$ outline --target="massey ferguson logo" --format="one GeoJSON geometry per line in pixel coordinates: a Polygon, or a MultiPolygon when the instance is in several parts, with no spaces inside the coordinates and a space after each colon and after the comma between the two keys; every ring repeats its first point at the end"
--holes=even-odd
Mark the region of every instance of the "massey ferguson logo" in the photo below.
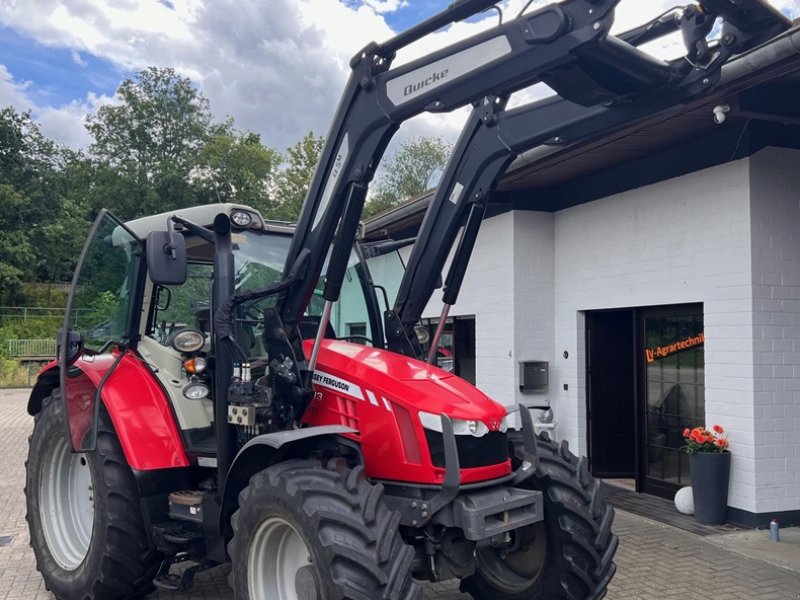
{"type": "Polygon", "coordinates": [[[411,84],[405,86],[403,90],[404,96],[407,96],[433,84],[439,82],[447,77],[450,69],[446,69],[433,73],[432,75],[421,81],[411,84]]]}

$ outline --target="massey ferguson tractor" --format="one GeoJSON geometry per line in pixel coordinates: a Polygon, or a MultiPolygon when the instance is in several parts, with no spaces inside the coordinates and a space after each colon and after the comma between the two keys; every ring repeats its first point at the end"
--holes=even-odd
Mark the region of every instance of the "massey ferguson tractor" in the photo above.
{"type": "Polygon", "coordinates": [[[615,0],[568,0],[521,14],[423,58],[392,68],[394,53],[438,29],[490,8],[495,0],[462,0],[384,44],[370,44],[357,54],[297,225],[270,222],[247,206],[224,204],[190,208],[122,223],[103,210],[97,218],[79,260],[59,341],[59,359],[41,371],[27,406],[36,419],[27,462],[27,518],[38,570],[57,599],[134,599],[154,588],[187,589],[198,571],[229,562],[235,598],[259,600],[415,600],[423,596],[417,580],[460,580],[461,590],[480,600],[602,599],[615,572],[613,516],[584,460],[535,430],[529,408],[487,396],[467,382],[433,364],[447,311],[455,303],[488,201],[499,178],[519,152],[545,144],[568,144],[631,126],[654,115],[668,116],[714,92],[724,63],[789,28],[789,21],[761,0],[709,0],[675,9],[636,29],[611,36],[615,0]],[[404,241],[359,244],[359,221],[369,184],[385,148],[402,121],[422,112],[446,112],[465,105],[474,107],[425,216],[393,304],[369,273],[368,258],[396,251],[404,241]],[[638,49],[640,45],[672,32],[682,32],[687,55],[664,62],[638,49]],[[416,327],[439,282],[449,256],[440,328],[430,338],[416,327]],[[558,94],[551,98],[507,110],[509,94],[542,81],[558,94]],[[367,324],[355,332],[341,325],[349,320],[367,324]]]}

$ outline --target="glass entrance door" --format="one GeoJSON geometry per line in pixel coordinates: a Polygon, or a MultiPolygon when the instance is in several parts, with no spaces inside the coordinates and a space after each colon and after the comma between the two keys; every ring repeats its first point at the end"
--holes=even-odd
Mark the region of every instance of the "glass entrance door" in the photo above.
{"type": "Polygon", "coordinates": [[[705,425],[704,366],[704,336],[702,304],[659,308],[643,309],[640,314],[643,371],[641,395],[644,399],[644,460],[642,466],[645,491],[669,496],[680,487],[691,484],[687,454],[680,448],[684,445],[683,429],[705,425]]]}

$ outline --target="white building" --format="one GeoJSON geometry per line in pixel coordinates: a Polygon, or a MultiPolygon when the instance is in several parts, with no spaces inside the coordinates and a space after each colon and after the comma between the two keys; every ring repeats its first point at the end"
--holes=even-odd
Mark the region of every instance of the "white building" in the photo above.
{"type": "MultiPolygon", "coordinates": [[[[455,369],[498,401],[552,406],[556,422],[555,437],[568,440],[573,451],[589,456],[595,476],[635,479],[638,491],[666,496],[690,482],[687,456],[681,451],[683,427],[718,424],[728,429],[733,454],[728,519],[748,525],[764,525],[776,515],[783,524],[800,523],[800,148],[800,33],[796,31],[730,66],[717,93],[672,119],[646,123],[606,139],[543,152],[539,149],[512,167],[494,194],[489,214],[484,221],[459,299],[449,314],[455,319],[445,346],[455,354],[455,369]],[[521,361],[545,361],[549,366],[547,388],[521,392],[521,361]],[[725,103],[731,109],[723,126],[713,123],[712,108],[725,103]]],[[[430,197],[423,197],[376,217],[367,224],[367,239],[413,236],[430,197]]],[[[399,273],[375,263],[375,279],[396,286],[399,273]]],[[[435,320],[440,312],[440,293],[435,294],[424,315],[435,320]]]]}

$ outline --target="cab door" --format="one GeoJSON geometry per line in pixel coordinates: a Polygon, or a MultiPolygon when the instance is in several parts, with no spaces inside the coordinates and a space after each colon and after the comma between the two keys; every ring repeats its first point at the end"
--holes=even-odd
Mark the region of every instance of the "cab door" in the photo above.
{"type": "Polygon", "coordinates": [[[59,336],[59,356],[61,396],[64,403],[68,432],[74,451],[94,450],[102,387],[111,376],[138,330],[141,294],[137,292],[143,277],[143,244],[136,236],[108,211],[102,210],[93,225],[80,257],[71,286],[62,330],[59,336]]]}

